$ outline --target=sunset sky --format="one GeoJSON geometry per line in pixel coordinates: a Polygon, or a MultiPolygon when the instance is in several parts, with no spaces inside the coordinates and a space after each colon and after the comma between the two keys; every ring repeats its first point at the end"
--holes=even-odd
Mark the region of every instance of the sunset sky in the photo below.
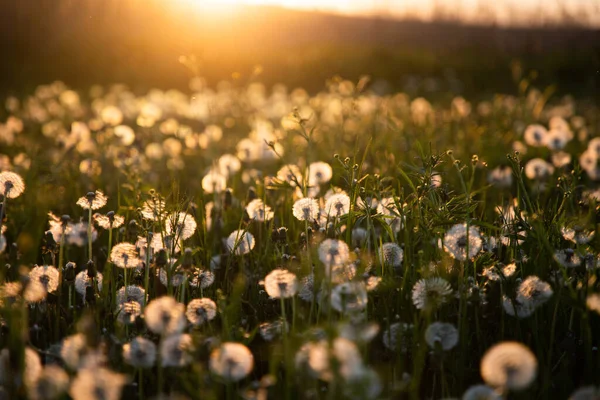
{"type": "Polygon", "coordinates": [[[314,10],[356,15],[369,15],[404,16],[408,15],[426,19],[431,18],[437,10],[454,15],[460,15],[462,19],[473,21],[482,20],[482,15],[487,16],[494,15],[496,22],[505,23],[518,19],[521,24],[527,24],[527,18],[535,18],[539,20],[552,20],[560,14],[559,10],[563,9],[573,13],[577,11],[583,12],[595,25],[600,25],[600,0],[498,0],[494,1],[486,0],[177,0],[202,7],[218,8],[222,11],[234,8],[238,4],[253,5],[272,5],[295,9],[314,10]]]}

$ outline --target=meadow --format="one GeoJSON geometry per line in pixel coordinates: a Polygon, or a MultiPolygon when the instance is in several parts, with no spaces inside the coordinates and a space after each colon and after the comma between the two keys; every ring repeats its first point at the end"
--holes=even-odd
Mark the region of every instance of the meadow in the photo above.
{"type": "Polygon", "coordinates": [[[0,395],[2,399],[444,399],[596,399],[600,394],[600,306],[598,213],[600,168],[599,105],[583,97],[557,96],[551,88],[537,88],[516,68],[515,95],[498,94],[475,100],[459,97],[429,99],[404,93],[375,94],[368,76],[352,82],[335,76],[319,91],[236,80],[210,85],[201,76],[192,77],[186,90],[151,89],[141,94],[120,83],[75,91],[59,80],[4,99],[0,113],[0,260],[1,264],[0,395]]]}

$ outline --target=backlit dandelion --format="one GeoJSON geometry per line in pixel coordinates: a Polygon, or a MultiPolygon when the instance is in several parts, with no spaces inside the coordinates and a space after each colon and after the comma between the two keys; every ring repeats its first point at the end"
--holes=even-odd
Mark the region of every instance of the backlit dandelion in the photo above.
{"type": "Polygon", "coordinates": [[[158,221],[166,219],[166,204],[164,200],[154,198],[149,200],[145,201],[140,211],[143,218],[149,220],[154,221],[158,221]]]}
{"type": "Polygon", "coordinates": [[[418,281],[414,286],[412,292],[412,301],[416,308],[422,310],[434,310],[446,302],[452,293],[452,289],[449,283],[445,279],[438,277],[433,277],[431,278],[425,278],[418,281]]]}
{"type": "Polygon", "coordinates": [[[214,273],[209,270],[196,270],[192,272],[191,278],[190,276],[189,281],[190,286],[198,288],[205,289],[211,286],[215,282],[215,277],[214,273]]]}
{"type": "Polygon", "coordinates": [[[12,172],[8,171],[0,172],[0,194],[6,198],[13,199],[18,197],[24,192],[25,188],[25,184],[23,180],[19,174],[12,172]]]}
{"type": "Polygon", "coordinates": [[[95,210],[99,209],[103,207],[107,204],[107,198],[100,189],[93,192],[89,192],[83,197],[79,198],[76,204],[83,208],[87,210],[92,209],[90,210],[95,210]]]}
{"type": "Polygon", "coordinates": [[[298,290],[298,285],[296,275],[284,269],[275,269],[266,276],[264,280],[264,286],[267,293],[271,298],[289,298],[294,296],[298,290]]]}
{"type": "Polygon", "coordinates": [[[586,304],[589,309],[596,312],[596,313],[600,314],[600,294],[596,293],[595,293],[588,295],[588,296],[586,300],[586,304]]]}
{"type": "Polygon", "coordinates": [[[69,386],[69,376],[63,369],[56,365],[46,365],[43,369],[36,380],[31,384],[28,385],[27,392],[31,400],[38,400],[57,399],[66,392],[69,386]]]}
{"type": "Polygon", "coordinates": [[[407,352],[409,348],[411,341],[410,342],[413,325],[400,322],[395,322],[388,327],[383,333],[382,340],[385,347],[390,350],[394,351],[398,350],[403,352],[407,352]]]}
{"type": "Polygon", "coordinates": [[[524,139],[526,143],[530,146],[535,147],[541,147],[546,145],[548,138],[548,133],[547,129],[543,126],[538,124],[532,124],[534,125],[529,125],[525,131],[524,135],[524,139]]]}
{"type": "Polygon", "coordinates": [[[447,351],[455,347],[459,339],[459,335],[458,331],[454,325],[447,323],[439,322],[435,322],[429,325],[425,333],[425,339],[427,343],[431,348],[435,349],[438,344],[442,350],[447,351]]]}
{"type": "Polygon", "coordinates": [[[241,255],[249,253],[253,249],[255,245],[255,241],[254,237],[250,232],[242,230],[234,230],[228,237],[226,241],[226,245],[229,251],[236,255],[241,255]]]}
{"type": "Polygon", "coordinates": [[[444,237],[444,250],[454,258],[459,261],[465,261],[467,258],[467,247],[468,249],[468,259],[473,259],[480,251],[483,243],[479,232],[475,226],[469,226],[468,235],[467,234],[467,224],[456,224],[448,231],[444,237]]]}
{"type": "Polygon", "coordinates": [[[329,197],[326,202],[324,210],[326,215],[330,217],[340,217],[344,215],[348,214],[350,207],[350,200],[349,196],[345,193],[336,193],[329,197]]]}
{"type": "Polygon", "coordinates": [[[522,390],[530,386],[536,378],[537,372],[537,362],[536,358],[529,348],[518,342],[503,342],[493,346],[486,352],[481,361],[481,375],[484,381],[490,386],[503,388],[509,390],[522,390]]]}
{"type": "Polygon", "coordinates": [[[526,177],[532,180],[541,180],[546,179],[551,176],[554,172],[554,166],[551,164],[540,158],[536,158],[527,162],[525,166],[524,170],[526,177]]]}
{"type": "Polygon", "coordinates": [[[553,296],[553,291],[550,285],[546,282],[542,281],[539,277],[533,275],[528,277],[520,283],[517,289],[517,294],[516,298],[518,302],[522,304],[529,303],[535,308],[540,306],[547,302],[553,296]]]}
{"type": "Polygon", "coordinates": [[[123,345],[123,358],[126,363],[136,368],[149,368],[153,367],[156,361],[157,349],[155,344],[151,341],[143,337],[139,336],[131,340],[130,342],[123,345]]]}
{"type": "Polygon", "coordinates": [[[93,369],[83,369],[78,371],[77,375],[73,381],[69,390],[69,395],[75,400],[119,400],[121,396],[121,391],[127,380],[124,375],[116,373],[106,368],[95,368],[93,369]]]}
{"type": "Polygon", "coordinates": [[[241,343],[229,342],[225,342],[210,353],[209,368],[211,372],[224,380],[228,382],[237,382],[244,378],[252,371],[254,364],[254,357],[248,348],[241,343]]]}
{"type": "Polygon", "coordinates": [[[116,296],[116,300],[118,306],[124,303],[133,301],[143,305],[146,303],[146,294],[144,288],[140,286],[134,285],[128,285],[126,291],[126,287],[122,287],[117,291],[116,296]]]}
{"type": "Polygon", "coordinates": [[[386,265],[395,268],[401,268],[404,257],[404,252],[402,248],[398,244],[394,243],[385,243],[379,248],[378,253],[379,261],[382,265],[386,265]]]}
{"type": "Polygon", "coordinates": [[[331,166],[327,163],[323,162],[315,162],[310,164],[309,171],[308,182],[310,186],[316,186],[327,183],[331,180],[333,173],[331,166]]]}
{"type": "Polygon", "coordinates": [[[349,250],[348,245],[344,242],[340,240],[334,239],[325,239],[319,246],[319,258],[328,269],[333,266],[342,265],[348,262],[349,256],[349,250]]]}
{"type": "Polygon", "coordinates": [[[123,268],[137,268],[141,266],[142,260],[139,258],[137,249],[135,245],[130,243],[124,242],[114,245],[110,254],[110,261],[118,267],[123,268]]]}
{"type": "Polygon", "coordinates": [[[363,363],[360,354],[356,345],[351,341],[341,337],[334,339],[331,345],[325,340],[309,344],[308,349],[308,358],[307,363],[310,371],[314,376],[326,381],[331,381],[335,375],[333,368],[337,368],[337,373],[347,380],[357,376],[362,371],[363,363]]]}
{"type": "Polygon", "coordinates": [[[197,224],[192,215],[185,212],[175,212],[169,216],[166,220],[166,231],[167,235],[172,235],[179,240],[185,240],[190,238],[194,233],[197,227],[197,224]]]}
{"type": "Polygon", "coordinates": [[[135,323],[136,319],[141,316],[142,312],[142,308],[139,302],[133,301],[128,301],[118,305],[116,313],[118,322],[125,325],[129,325],[135,323]]]}
{"type": "Polygon", "coordinates": [[[562,266],[566,268],[576,268],[580,266],[582,261],[581,257],[572,249],[565,249],[563,250],[558,250],[554,253],[554,257],[555,261],[559,263],[562,266]]]}
{"type": "Polygon", "coordinates": [[[124,223],[125,220],[123,216],[117,215],[113,213],[105,215],[99,214],[94,214],[93,218],[96,223],[102,228],[107,230],[109,229],[113,229],[121,227],[124,223]]]}
{"type": "Polygon", "coordinates": [[[191,363],[192,361],[192,356],[190,352],[192,349],[192,337],[188,334],[173,334],[164,339],[160,347],[161,361],[163,367],[182,367],[191,363]]]}
{"type": "Polygon", "coordinates": [[[271,220],[273,218],[274,214],[271,208],[263,203],[263,201],[259,199],[253,199],[246,207],[246,211],[251,219],[259,222],[263,222],[271,220]]]}
{"type": "Polygon", "coordinates": [[[38,281],[44,288],[47,292],[52,293],[56,291],[58,287],[59,283],[59,272],[57,268],[50,266],[44,265],[46,266],[36,266],[30,271],[29,275],[30,279],[38,281]]]}
{"type": "Polygon", "coordinates": [[[194,299],[188,303],[186,310],[186,316],[189,322],[194,325],[198,326],[212,320],[216,317],[217,313],[217,307],[214,301],[208,298],[203,298],[199,299],[194,299]]]}
{"type": "Polygon", "coordinates": [[[303,198],[296,201],[293,206],[293,213],[294,217],[301,221],[306,221],[310,222],[314,221],[317,217],[319,213],[319,208],[318,204],[316,200],[311,198],[303,198]]]}
{"type": "Polygon", "coordinates": [[[93,287],[93,281],[95,281],[98,291],[102,290],[103,275],[99,272],[97,272],[93,280],[89,275],[87,270],[83,270],[76,275],[75,282],[75,288],[78,293],[85,298],[87,287],[93,287]]]}
{"type": "Polygon", "coordinates": [[[150,301],[144,311],[145,321],[148,329],[157,334],[165,336],[181,332],[185,327],[186,322],[184,314],[185,312],[185,306],[169,296],[164,296],[150,301]]]}
{"type": "Polygon", "coordinates": [[[332,308],[341,313],[349,313],[360,312],[366,308],[368,300],[367,291],[363,282],[347,282],[335,286],[332,290],[330,299],[332,308]]]}

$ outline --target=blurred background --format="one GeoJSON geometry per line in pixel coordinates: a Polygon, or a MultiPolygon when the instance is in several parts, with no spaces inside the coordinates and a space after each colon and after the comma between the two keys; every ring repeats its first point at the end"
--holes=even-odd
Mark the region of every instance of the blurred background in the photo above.
{"type": "Polygon", "coordinates": [[[600,0],[382,0],[0,0],[0,95],[18,93],[58,79],[77,89],[85,89],[94,84],[126,83],[134,90],[146,90],[152,87],[186,89],[191,76],[202,75],[211,86],[224,79],[244,84],[257,79],[269,85],[284,81],[288,87],[303,87],[312,92],[322,89],[326,80],[336,75],[357,81],[363,74],[372,76],[372,89],[380,93],[401,90],[416,94],[451,92],[481,98],[493,93],[513,93],[519,90],[514,76],[528,76],[540,87],[551,85],[555,93],[594,97],[600,94],[600,0]]]}

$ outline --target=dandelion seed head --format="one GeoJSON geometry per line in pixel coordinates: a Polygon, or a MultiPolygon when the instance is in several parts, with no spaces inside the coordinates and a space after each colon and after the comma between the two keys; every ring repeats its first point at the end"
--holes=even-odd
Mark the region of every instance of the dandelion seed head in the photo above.
{"type": "Polygon", "coordinates": [[[447,351],[455,347],[459,339],[459,334],[457,329],[452,324],[440,322],[435,322],[429,325],[425,333],[425,339],[427,343],[431,348],[435,349],[436,345],[439,344],[442,350],[447,351]]]}
{"type": "Polygon", "coordinates": [[[241,255],[249,253],[253,249],[255,245],[255,241],[254,237],[250,232],[242,230],[234,230],[228,237],[226,241],[226,245],[229,251],[236,255],[241,255]]]}
{"type": "Polygon", "coordinates": [[[350,200],[349,196],[345,193],[335,193],[328,198],[326,202],[324,211],[326,216],[335,217],[340,217],[344,215],[348,214],[350,207],[350,200]]]}
{"type": "Polygon", "coordinates": [[[332,167],[328,163],[322,162],[312,162],[309,167],[309,174],[308,181],[310,186],[316,186],[327,183],[331,180],[333,174],[332,167]]]}
{"type": "Polygon", "coordinates": [[[131,340],[130,342],[123,345],[123,359],[127,364],[136,368],[149,368],[153,367],[156,361],[157,349],[155,344],[151,341],[143,337],[139,336],[131,340]]]}
{"type": "Polygon", "coordinates": [[[293,213],[294,217],[301,221],[306,221],[311,222],[318,218],[319,210],[318,202],[314,199],[310,198],[303,198],[296,201],[293,206],[293,213]]]}
{"type": "Polygon", "coordinates": [[[529,349],[529,348],[518,342],[502,342],[491,347],[484,355],[481,361],[481,375],[484,381],[489,385],[493,387],[498,387],[510,390],[521,390],[530,386],[536,378],[537,372],[537,361],[535,356],[529,349]]]}
{"type": "Polygon", "coordinates": [[[334,287],[331,292],[330,300],[332,308],[341,313],[354,313],[362,311],[366,308],[368,300],[367,291],[363,282],[345,282],[334,287]]]}
{"type": "Polygon", "coordinates": [[[198,299],[194,299],[189,302],[186,309],[186,316],[189,322],[194,325],[198,326],[212,320],[216,317],[217,313],[217,307],[214,301],[208,298],[202,298],[198,299]]]}
{"type": "Polygon", "coordinates": [[[404,253],[402,248],[398,244],[394,243],[385,243],[378,249],[378,256],[381,264],[390,266],[394,268],[401,268],[404,257],[404,253]]]}
{"type": "Polygon", "coordinates": [[[178,333],[174,334],[171,334],[162,341],[160,349],[162,367],[182,367],[192,363],[192,356],[189,352],[193,349],[192,344],[192,337],[188,334],[183,334],[178,333]]]}
{"type": "Polygon", "coordinates": [[[29,276],[31,280],[39,282],[44,288],[48,293],[52,293],[56,291],[58,287],[59,283],[59,273],[58,269],[52,266],[45,265],[43,266],[36,266],[29,272],[29,276]]]}
{"type": "Polygon", "coordinates": [[[319,258],[327,268],[334,266],[342,265],[348,262],[349,256],[349,249],[348,245],[344,242],[340,240],[334,239],[325,239],[319,246],[318,255],[319,253],[319,258]]]}
{"type": "Polygon", "coordinates": [[[0,173],[0,194],[7,198],[12,199],[19,197],[23,193],[25,189],[25,184],[22,178],[19,174],[9,171],[5,171],[0,173]]]}
{"type": "Polygon", "coordinates": [[[420,279],[414,286],[412,292],[412,301],[416,308],[420,310],[434,310],[446,302],[452,293],[452,289],[449,283],[445,279],[438,277],[428,278],[420,279]]]}
{"type": "Polygon", "coordinates": [[[84,196],[78,199],[76,204],[83,208],[87,210],[92,209],[90,210],[95,210],[99,209],[103,207],[107,204],[107,198],[101,190],[97,190],[94,192],[89,192],[84,196]]]}
{"type": "Polygon", "coordinates": [[[254,364],[254,359],[252,354],[248,348],[240,343],[230,342],[226,342],[211,352],[209,363],[209,368],[211,372],[228,382],[237,382],[244,378],[252,371],[254,364]]]}
{"type": "Polygon", "coordinates": [[[127,242],[123,242],[113,246],[110,255],[110,260],[115,266],[128,269],[131,268],[139,268],[143,261],[139,258],[137,249],[135,245],[127,242]]]}
{"type": "Polygon", "coordinates": [[[163,296],[149,302],[144,311],[145,322],[148,328],[153,332],[160,335],[165,336],[181,332],[185,328],[186,320],[184,315],[185,311],[185,306],[169,296],[163,296]]]}
{"type": "Polygon", "coordinates": [[[467,246],[468,248],[468,258],[473,259],[481,250],[483,242],[479,231],[473,226],[469,226],[468,235],[468,247],[467,244],[467,231],[466,224],[457,224],[448,230],[444,238],[444,250],[454,258],[459,261],[465,261],[467,258],[467,246]]]}
{"type": "Polygon", "coordinates": [[[246,211],[251,219],[260,222],[270,221],[274,217],[274,213],[270,207],[264,204],[262,200],[258,199],[253,199],[255,200],[250,201],[246,207],[246,211]]]}
{"type": "Polygon", "coordinates": [[[120,400],[122,389],[126,382],[125,375],[119,374],[105,368],[87,368],[78,371],[77,375],[73,381],[69,390],[69,395],[75,400],[120,400]]]}
{"type": "Polygon", "coordinates": [[[69,383],[69,376],[63,369],[55,365],[46,365],[41,372],[37,380],[28,386],[28,394],[31,400],[42,400],[59,398],[68,389],[69,383]]]}
{"type": "Polygon", "coordinates": [[[169,216],[166,220],[166,231],[167,235],[171,235],[180,240],[185,240],[191,238],[197,228],[197,224],[192,215],[185,212],[175,212],[169,216]]]}
{"type": "Polygon", "coordinates": [[[265,289],[270,298],[289,298],[294,296],[298,290],[298,285],[296,275],[284,269],[275,269],[266,276],[264,282],[265,289]]]}

